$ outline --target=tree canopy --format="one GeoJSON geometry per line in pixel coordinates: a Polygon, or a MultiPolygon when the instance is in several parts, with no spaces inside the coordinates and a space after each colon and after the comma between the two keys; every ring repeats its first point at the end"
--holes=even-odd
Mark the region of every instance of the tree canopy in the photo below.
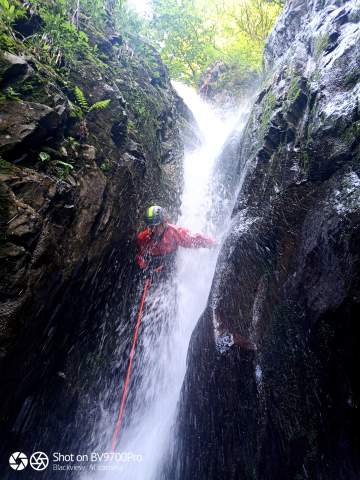
{"type": "Polygon", "coordinates": [[[174,78],[181,79],[195,84],[206,67],[217,60],[222,60],[228,63],[237,64],[242,70],[260,70],[262,63],[262,55],[266,39],[274,23],[282,8],[281,1],[254,0],[153,0],[153,16],[144,29],[144,33],[155,43],[174,78]]]}
{"type": "MultiPolygon", "coordinates": [[[[267,37],[282,7],[282,0],[152,0],[152,14],[148,17],[141,17],[130,7],[126,0],[33,0],[29,3],[18,0],[0,0],[0,22],[6,26],[10,25],[22,12],[25,7],[41,10],[48,26],[49,36],[39,39],[53,50],[55,61],[58,57],[56,45],[66,42],[68,49],[86,49],[86,39],[81,30],[80,21],[81,15],[87,16],[93,24],[103,27],[110,21],[115,24],[121,35],[132,37],[140,35],[157,48],[168,67],[172,78],[179,79],[191,84],[196,84],[206,68],[217,60],[221,60],[244,71],[256,71],[261,69],[263,49],[267,37]]],[[[38,42],[33,46],[38,49],[38,42]]]]}

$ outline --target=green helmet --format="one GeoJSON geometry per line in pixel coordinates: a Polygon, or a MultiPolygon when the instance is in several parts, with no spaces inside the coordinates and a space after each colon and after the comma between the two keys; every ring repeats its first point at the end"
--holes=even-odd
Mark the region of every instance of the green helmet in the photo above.
{"type": "Polygon", "coordinates": [[[163,208],[157,205],[154,205],[149,207],[146,211],[145,217],[145,221],[147,225],[157,225],[163,223],[165,220],[165,213],[163,208]]]}

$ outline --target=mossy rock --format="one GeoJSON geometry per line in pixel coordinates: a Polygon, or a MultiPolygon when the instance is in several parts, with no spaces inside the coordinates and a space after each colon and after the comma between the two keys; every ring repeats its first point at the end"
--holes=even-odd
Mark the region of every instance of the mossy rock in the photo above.
{"type": "Polygon", "coordinates": [[[314,56],[316,60],[318,60],[329,44],[330,37],[328,32],[327,32],[317,36],[314,43],[314,56]]]}
{"type": "Polygon", "coordinates": [[[360,142],[360,121],[358,121],[351,123],[341,134],[341,139],[350,146],[357,143],[358,142],[360,142]]]}

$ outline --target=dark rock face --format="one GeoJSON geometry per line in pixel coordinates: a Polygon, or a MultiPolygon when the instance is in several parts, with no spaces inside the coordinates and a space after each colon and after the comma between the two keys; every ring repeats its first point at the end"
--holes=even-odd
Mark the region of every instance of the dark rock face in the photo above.
{"type": "Polygon", "coordinates": [[[4,153],[15,150],[23,152],[29,146],[35,147],[42,144],[47,136],[51,135],[59,127],[60,121],[60,117],[55,110],[45,105],[27,102],[16,102],[6,101],[2,103],[3,112],[1,116],[0,129],[0,152],[4,153]]]}
{"type": "Polygon", "coordinates": [[[221,252],[208,305],[192,337],[180,409],[179,432],[180,444],[173,460],[172,473],[175,478],[287,480],[313,479],[340,480],[358,479],[360,475],[360,385],[358,376],[360,331],[358,324],[360,309],[360,130],[359,91],[360,85],[360,9],[353,2],[289,1],[269,39],[265,54],[268,76],[256,101],[247,126],[238,146],[235,166],[240,172],[242,186],[233,212],[232,225],[221,252]]]}
{"type": "Polygon", "coordinates": [[[23,77],[29,73],[31,69],[25,59],[22,57],[14,55],[8,52],[0,52],[0,66],[1,84],[2,88],[7,82],[11,83],[13,79],[19,76],[23,77]]]}
{"type": "MultiPolygon", "coordinates": [[[[165,68],[156,56],[156,68],[162,69],[160,78],[138,54],[120,51],[117,42],[108,42],[102,66],[87,60],[78,63],[78,68],[66,73],[48,69],[25,51],[18,54],[4,52],[0,58],[0,80],[4,90],[0,105],[0,345],[1,404],[0,425],[1,460],[10,476],[7,464],[10,453],[19,448],[29,452],[38,449],[48,452],[83,448],[87,450],[94,440],[87,436],[101,412],[98,401],[107,379],[119,379],[118,345],[121,339],[126,348],[127,327],[119,336],[119,318],[128,319],[130,285],[135,283],[136,271],[133,261],[135,232],[140,228],[145,207],[150,203],[161,203],[176,217],[182,185],[183,130],[189,130],[191,118],[184,104],[172,88],[165,68]],[[91,104],[104,98],[112,100],[108,108],[88,113],[85,122],[76,117],[74,90],[77,85],[91,104]],[[104,374],[100,385],[99,370],[104,374]]],[[[105,36],[98,32],[97,41],[105,36]]],[[[40,21],[31,27],[39,28],[40,21]]]]}

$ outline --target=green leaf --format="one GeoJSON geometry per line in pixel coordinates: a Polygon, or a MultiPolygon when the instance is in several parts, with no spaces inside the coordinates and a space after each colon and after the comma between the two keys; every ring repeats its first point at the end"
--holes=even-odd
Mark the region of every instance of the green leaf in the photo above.
{"type": "Polygon", "coordinates": [[[75,97],[78,104],[83,111],[85,113],[89,111],[89,105],[83,92],[77,85],[74,90],[75,97]]]}
{"type": "Polygon", "coordinates": [[[3,9],[8,11],[10,9],[10,5],[8,1],[9,0],[0,0],[0,4],[3,9]]]}
{"type": "Polygon", "coordinates": [[[100,165],[100,169],[105,173],[109,171],[111,166],[109,162],[104,162],[100,165]]]}
{"type": "Polygon", "coordinates": [[[94,110],[102,110],[108,107],[111,101],[111,99],[104,99],[106,100],[102,100],[95,103],[90,107],[88,111],[90,112],[94,110]]]}
{"type": "Polygon", "coordinates": [[[50,160],[51,157],[50,156],[48,153],[41,151],[39,154],[39,158],[42,162],[46,162],[50,160]]]}

